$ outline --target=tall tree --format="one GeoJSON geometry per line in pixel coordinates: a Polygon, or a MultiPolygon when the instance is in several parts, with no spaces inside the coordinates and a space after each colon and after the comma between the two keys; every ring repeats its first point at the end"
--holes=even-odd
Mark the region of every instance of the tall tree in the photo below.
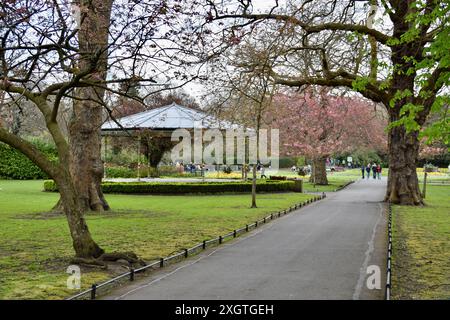
{"type": "MultiPolygon", "coordinates": [[[[219,116],[223,116],[235,123],[240,123],[243,127],[253,129],[249,136],[257,141],[255,141],[256,150],[250,150],[248,159],[254,159],[252,170],[252,200],[251,207],[256,209],[257,169],[258,164],[264,165],[263,160],[263,155],[260,154],[260,134],[261,130],[267,127],[264,116],[271,104],[273,95],[276,90],[276,85],[270,80],[270,76],[272,48],[277,44],[277,39],[272,39],[271,41],[261,42],[259,46],[255,47],[252,42],[244,42],[238,47],[223,55],[212,64],[215,74],[211,82],[212,89],[211,92],[214,96],[214,104],[210,111],[215,111],[219,116]],[[251,152],[255,152],[257,154],[250,154],[251,152]],[[230,66],[234,67],[230,70],[230,66]]],[[[260,33],[260,40],[264,39],[265,34],[262,29],[260,33]]]]}
{"type": "MultiPolygon", "coordinates": [[[[320,85],[334,87],[347,87],[359,92],[367,98],[384,105],[389,115],[389,177],[385,200],[394,203],[414,205],[423,203],[419,188],[416,170],[419,149],[420,129],[431,112],[441,114],[441,122],[422,133],[436,136],[448,131],[448,116],[443,105],[449,101],[450,51],[448,37],[450,30],[450,5],[448,0],[405,0],[331,1],[313,0],[297,1],[275,2],[273,7],[263,12],[256,12],[250,0],[240,0],[235,4],[224,4],[217,1],[206,1],[208,8],[204,14],[205,20],[204,25],[215,25],[210,27],[216,40],[223,42],[222,50],[230,46],[230,38],[237,44],[245,37],[251,37],[254,25],[264,25],[277,36],[284,35],[284,51],[275,58],[271,76],[275,83],[293,87],[301,87],[305,85],[320,85]]],[[[221,51],[214,46],[215,53],[221,51]]]]}
{"type": "Polygon", "coordinates": [[[174,16],[179,10],[178,6],[169,7],[165,1],[119,1],[115,3],[108,1],[82,1],[78,3],[79,19],[73,20],[70,8],[58,1],[24,0],[1,1],[0,11],[0,92],[3,98],[2,108],[16,109],[21,99],[28,99],[44,117],[46,127],[56,146],[58,154],[58,162],[53,162],[29,142],[20,137],[0,123],[0,140],[19,150],[33,161],[57,183],[64,212],[67,219],[76,257],[82,259],[111,259],[92,238],[83,215],[87,209],[104,207],[105,203],[96,185],[101,167],[99,152],[99,130],[102,119],[101,106],[111,113],[111,104],[120,94],[120,84],[138,79],[141,86],[150,86],[156,92],[191,81],[196,77],[195,71],[183,72],[185,51],[181,49],[182,44],[170,40],[170,35],[177,32],[174,16]],[[74,117],[71,123],[69,139],[64,135],[59,117],[61,101],[73,101],[74,117]],[[166,35],[164,45],[156,46],[155,42],[166,35]],[[167,25],[171,21],[171,32],[167,33],[167,25]],[[110,20],[111,11],[114,18],[110,20]]]}

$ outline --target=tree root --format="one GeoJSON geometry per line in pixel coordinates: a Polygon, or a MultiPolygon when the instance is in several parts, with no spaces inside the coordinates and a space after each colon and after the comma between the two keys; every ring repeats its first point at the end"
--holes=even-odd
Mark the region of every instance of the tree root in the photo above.
{"type": "Polygon", "coordinates": [[[76,257],[72,259],[71,258],[71,263],[74,264],[83,266],[91,268],[97,268],[106,269],[108,268],[107,264],[99,259],[91,258],[82,258],[76,257]]]}
{"type": "Polygon", "coordinates": [[[124,253],[119,252],[115,252],[113,253],[105,253],[98,258],[102,260],[103,261],[107,261],[114,262],[118,260],[125,260],[132,264],[136,264],[138,263],[141,265],[145,265],[145,262],[136,255],[135,253],[131,252],[122,252],[124,253]]]}
{"type": "Polygon", "coordinates": [[[115,252],[111,253],[103,253],[100,257],[96,258],[84,258],[76,257],[71,260],[71,263],[91,268],[95,268],[108,269],[108,263],[115,262],[119,260],[123,260],[127,261],[130,265],[137,264],[143,266],[146,264],[144,260],[140,259],[135,253],[131,252],[115,252]]]}

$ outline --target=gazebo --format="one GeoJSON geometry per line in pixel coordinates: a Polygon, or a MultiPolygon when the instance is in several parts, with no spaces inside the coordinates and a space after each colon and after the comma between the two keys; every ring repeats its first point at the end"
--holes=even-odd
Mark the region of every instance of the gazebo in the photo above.
{"type": "Polygon", "coordinates": [[[117,137],[124,136],[133,137],[138,140],[137,152],[138,154],[138,175],[140,166],[141,144],[142,138],[146,138],[147,142],[151,140],[158,152],[151,152],[148,146],[148,151],[149,165],[156,166],[159,162],[164,152],[169,150],[174,146],[170,139],[174,130],[181,129],[191,130],[198,129],[204,130],[211,129],[218,129],[222,130],[231,129],[237,129],[241,127],[228,121],[221,120],[202,111],[196,110],[173,103],[172,104],[142,112],[105,122],[101,128],[101,132],[104,139],[104,149],[106,154],[108,143],[108,137],[117,137]]]}

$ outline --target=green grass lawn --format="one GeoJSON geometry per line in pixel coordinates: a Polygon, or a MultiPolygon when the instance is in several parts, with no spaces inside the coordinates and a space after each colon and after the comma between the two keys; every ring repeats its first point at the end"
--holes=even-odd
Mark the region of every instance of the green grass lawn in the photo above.
{"type": "Polygon", "coordinates": [[[331,192],[344,185],[352,181],[358,180],[360,177],[360,169],[352,169],[340,172],[328,172],[327,177],[329,184],[325,186],[314,185],[308,181],[308,177],[304,179],[304,192],[331,192]]]}
{"type": "MultiPolygon", "coordinates": [[[[189,247],[203,240],[224,234],[273,212],[286,208],[311,197],[305,194],[293,193],[257,194],[258,209],[250,209],[250,195],[221,195],[153,196],[107,195],[107,199],[115,211],[98,214],[88,214],[87,219],[93,237],[106,251],[133,251],[148,262],[162,256],[166,256],[185,247],[189,247]]],[[[65,297],[76,293],[66,288],[66,280],[68,276],[65,272],[73,253],[68,227],[64,217],[46,214],[58,200],[58,193],[42,193],[43,181],[14,181],[0,180],[0,299],[56,299],[65,297]]],[[[112,272],[93,270],[82,270],[82,287],[87,289],[92,283],[101,281],[113,276],[112,272]]]]}
{"type": "Polygon", "coordinates": [[[407,207],[393,206],[393,268],[392,277],[393,286],[392,293],[394,299],[450,299],[450,186],[427,186],[426,207],[407,207]]]}

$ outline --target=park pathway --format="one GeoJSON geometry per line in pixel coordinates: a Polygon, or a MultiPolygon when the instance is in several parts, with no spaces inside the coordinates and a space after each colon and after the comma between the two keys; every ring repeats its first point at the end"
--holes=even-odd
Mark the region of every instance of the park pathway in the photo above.
{"type": "Polygon", "coordinates": [[[385,278],[386,230],[386,216],[382,202],[386,186],[386,178],[380,180],[359,180],[341,191],[334,193],[328,193],[327,198],[295,211],[262,227],[249,234],[180,263],[166,268],[130,285],[115,290],[105,299],[383,299],[385,278]],[[369,290],[366,285],[367,267],[373,265],[379,266],[381,273],[381,289],[369,290]]]}

